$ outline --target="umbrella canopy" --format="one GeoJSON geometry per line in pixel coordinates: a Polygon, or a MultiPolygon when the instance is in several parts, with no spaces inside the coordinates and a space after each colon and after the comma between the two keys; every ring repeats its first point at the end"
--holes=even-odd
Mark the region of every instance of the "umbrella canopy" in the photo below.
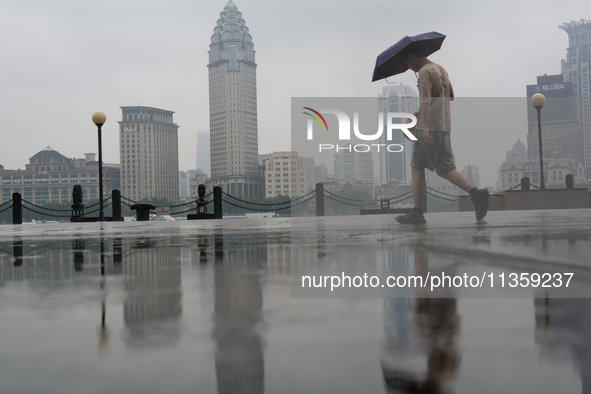
{"type": "Polygon", "coordinates": [[[404,61],[404,57],[410,52],[423,57],[427,57],[441,48],[442,43],[446,36],[436,32],[430,32],[410,37],[408,35],[380,54],[377,58],[372,80],[372,82],[378,80],[394,75],[405,72],[408,68],[404,61]]]}

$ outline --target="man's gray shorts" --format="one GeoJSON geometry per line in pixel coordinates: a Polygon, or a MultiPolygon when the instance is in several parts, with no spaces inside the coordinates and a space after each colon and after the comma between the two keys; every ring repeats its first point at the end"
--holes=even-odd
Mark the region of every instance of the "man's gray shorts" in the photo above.
{"type": "Polygon", "coordinates": [[[433,139],[432,144],[426,144],[423,139],[421,130],[417,128],[415,134],[418,140],[414,142],[412,159],[411,163],[411,167],[416,168],[426,168],[432,171],[436,168],[446,172],[456,169],[455,162],[451,146],[450,131],[429,131],[433,139]]]}

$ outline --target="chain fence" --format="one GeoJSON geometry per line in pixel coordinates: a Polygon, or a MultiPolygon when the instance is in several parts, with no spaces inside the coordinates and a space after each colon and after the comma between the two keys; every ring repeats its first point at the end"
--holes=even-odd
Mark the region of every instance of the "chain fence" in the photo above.
{"type": "MultiPolygon", "coordinates": [[[[392,201],[390,201],[390,204],[394,204],[399,203],[403,201],[405,201],[414,197],[412,196],[414,195],[408,193],[413,193],[411,192],[410,192],[405,194],[409,194],[408,195],[402,198],[392,201]]],[[[402,195],[398,197],[400,197],[405,195],[402,195]]],[[[391,198],[390,200],[392,200],[391,198]]]]}
{"type": "Polygon", "coordinates": [[[0,205],[0,209],[1,208],[4,206],[9,205],[5,208],[0,210],[0,213],[2,213],[12,208],[14,206],[8,204],[12,203],[12,198],[11,200],[0,205]]]}
{"type": "MultiPolygon", "coordinates": [[[[283,207],[278,207],[266,209],[261,209],[241,206],[230,201],[223,199],[221,200],[224,202],[235,207],[242,209],[260,212],[271,212],[289,209],[294,208],[305,203],[310,201],[315,198],[315,195],[306,199],[295,204],[283,207]]],[[[259,205],[270,205],[268,204],[256,204],[259,205]]],[[[243,201],[249,203],[246,201],[236,199],[239,201],[243,201]]],[[[284,203],[281,203],[277,205],[284,205],[284,203]]],[[[288,201],[291,203],[293,200],[288,201]]],[[[301,201],[301,198],[297,199],[301,201]]]]}
{"type": "MultiPolygon", "coordinates": [[[[88,212],[83,213],[85,214],[85,215],[94,213],[99,211],[101,209],[99,208],[96,209],[92,211],[88,212]]],[[[112,205],[112,202],[109,202],[107,205],[103,206],[103,210],[104,209],[112,205]]]]}
{"type": "Polygon", "coordinates": [[[44,216],[56,217],[60,218],[71,217],[71,215],[61,215],[44,212],[40,212],[26,205],[22,205],[23,208],[30,211],[38,214],[44,216]]]}
{"type": "Polygon", "coordinates": [[[440,194],[450,197],[457,198],[457,195],[455,195],[438,190],[435,189],[430,187],[427,187],[427,189],[440,194]]]}
{"type": "Polygon", "coordinates": [[[456,198],[454,198],[452,199],[437,195],[428,191],[427,190],[427,194],[440,199],[452,202],[455,202],[456,200],[456,198]]]}
{"type": "MultiPolygon", "coordinates": [[[[298,201],[310,195],[315,193],[315,190],[313,190],[308,193],[302,196],[292,199],[281,202],[273,203],[259,203],[251,202],[241,199],[238,198],[227,193],[222,191],[222,194],[235,200],[245,203],[258,206],[273,206],[290,204],[296,201],[298,201]]],[[[227,202],[227,200],[223,200],[221,201],[227,202]]]]}
{"type": "MultiPolygon", "coordinates": [[[[125,196],[121,195],[122,204],[124,199],[127,202],[129,202],[133,204],[137,204],[139,202],[134,200],[133,200],[125,196]]],[[[127,203],[124,205],[130,206],[132,205],[127,203]]]]}
{"type": "Polygon", "coordinates": [[[333,197],[339,198],[345,200],[356,202],[364,202],[365,200],[347,198],[331,192],[327,190],[324,190],[325,195],[328,199],[329,198],[328,195],[335,196],[333,197]]]}
{"type": "MultiPolygon", "coordinates": [[[[46,216],[60,218],[68,218],[72,217],[72,209],[68,209],[66,210],[62,209],[58,209],[48,208],[35,204],[23,199],[22,201],[23,203],[22,208],[43,216],[46,216]],[[52,212],[68,212],[68,215],[49,213],[52,212]],[[45,212],[34,209],[32,207],[42,210],[51,212],[45,212]]],[[[103,200],[103,204],[108,201],[110,202],[102,207],[104,209],[112,205],[111,197],[103,200]]],[[[89,212],[84,212],[84,216],[85,215],[100,211],[100,207],[94,210],[89,212]]],[[[93,204],[87,207],[84,207],[85,210],[99,205],[100,203],[93,204]]]]}
{"type": "MultiPolygon", "coordinates": [[[[362,205],[350,203],[345,201],[341,201],[337,199],[332,197],[329,195],[325,195],[326,198],[331,200],[342,204],[351,206],[356,207],[362,208],[364,207],[363,203],[362,205]]],[[[357,201],[365,201],[363,200],[354,200],[357,201]]]]}
{"type": "Polygon", "coordinates": [[[401,199],[399,198],[410,196],[412,197],[412,191],[408,191],[408,192],[395,196],[389,198],[388,200],[396,200],[400,199],[399,201],[402,201],[407,198],[401,199]]]}

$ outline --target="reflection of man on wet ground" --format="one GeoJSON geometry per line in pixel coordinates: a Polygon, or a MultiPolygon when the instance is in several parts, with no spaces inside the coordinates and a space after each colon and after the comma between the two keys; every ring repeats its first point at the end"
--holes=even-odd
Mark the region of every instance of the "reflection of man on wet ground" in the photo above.
{"type": "MultiPolygon", "coordinates": [[[[413,330],[416,343],[414,349],[412,343],[401,344],[411,347],[408,351],[419,354],[405,354],[398,349],[392,349],[392,356],[397,359],[408,356],[426,355],[427,372],[421,374],[421,371],[403,369],[394,365],[390,365],[386,362],[382,362],[382,370],[388,393],[423,393],[435,394],[448,392],[450,380],[454,378],[460,364],[460,356],[457,350],[455,341],[459,331],[460,320],[457,311],[457,300],[453,298],[417,298],[414,307],[414,323],[409,329],[413,330]]],[[[414,253],[415,268],[416,274],[426,277],[428,269],[428,259],[426,251],[416,249],[414,253]]]]}
{"type": "Polygon", "coordinates": [[[415,135],[418,139],[414,144],[411,166],[412,170],[413,194],[414,208],[408,214],[395,217],[400,224],[421,224],[426,222],[423,213],[423,200],[426,190],[425,169],[435,170],[438,175],[470,194],[476,211],[476,221],[482,220],[487,213],[489,193],[487,189],[478,189],[470,184],[463,175],[456,171],[455,161],[452,153],[450,134],[451,130],[450,107],[450,102],[454,97],[453,89],[447,73],[442,67],[417,54],[408,53],[405,58],[405,62],[410,69],[418,73],[418,85],[420,101],[420,109],[418,113],[415,135]]]}

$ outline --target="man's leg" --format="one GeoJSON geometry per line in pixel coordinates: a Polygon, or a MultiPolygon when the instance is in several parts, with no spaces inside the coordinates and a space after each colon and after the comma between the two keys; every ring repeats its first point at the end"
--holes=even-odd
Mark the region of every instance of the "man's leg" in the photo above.
{"type": "Polygon", "coordinates": [[[474,188],[466,179],[462,174],[455,170],[451,170],[446,172],[437,168],[436,169],[436,173],[441,177],[447,180],[463,190],[468,193],[474,188]]]}
{"type": "Polygon", "coordinates": [[[470,194],[475,208],[477,222],[481,220],[486,216],[488,209],[488,205],[489,193],[487,189],[481,189],[479,190],[471,185],[462,174],[455,170],[451,170],[446,172],[437,168],[435,169],[438,175],[470,194]]]}
{"type": "Polygon", "coordinates": [[[418,168],[412,167],[413,188],[412,186],[413,192],[413,200],[415,208],[423,208],[423,204],[426,187],[425,168],[418,168]]]}
{"type": "Polygon", "coordinates": [[[409,213],[395,217],[396,221],[402,224],[422,224],[426,222],[422,211],[424,195],[426,190],[425,170],[422,168],[418,168],[412,167],[413,195],[414,208],[409,213]]]}

